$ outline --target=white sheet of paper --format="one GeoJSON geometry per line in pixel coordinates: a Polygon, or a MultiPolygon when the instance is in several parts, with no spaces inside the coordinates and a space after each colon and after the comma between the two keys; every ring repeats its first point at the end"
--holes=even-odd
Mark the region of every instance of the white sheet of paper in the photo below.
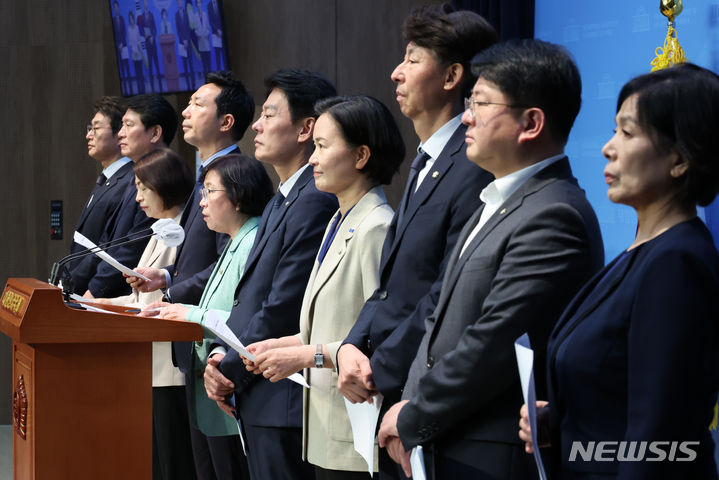
{"type": "Polygon", "coordinates": [[[412,449],[410,456],[410,463],[412,474],[412,480],[426,480],[426,473],[423,452],[423,447],[420,445],[412,449]]]}
{"type": "MultiPolygon", "coordinates": [[[[210,310],[204,321],[203,325],[224,341],[241,355],[251,361],[255,360],[254,355],[247,351],[245,347],[232,331],[226,324],[224,320],[212,310],[210,310]]],[[[301,373],[295,373],[286,378],[307,388],[311,388],[301,373]]]]}
{"type": "Polygon", "coordinates": [[[92,306],[86,303],[93,301],[90,299],[86,299],[74,293],[70,295],[70,299],[79,303],[82,303],[84,308],[89,311],[99,312],[104,313],[118,314],[118,312],[111,311],[92,306]]]}
{"type": "Polygon", "coordinates": [[[344,400],[350,421],[353,434],[354,448],[362,457],[367,463],[370,476],[373,474],[374,459],[375,432],[383,399],[383,395],[379,394],[373,398],[373,404],[366,402],[353,404],[345,398],[344,400]]]}
{"type": "MultiPolygon", "coordinates": [[[[151,280],[117,261],[105,251],[99,250],[93,251],[97,256],[111,265],[121,272],[129,276],[135,276],[149,282],[151,280]]],[[[97,249],[97,246],[90,240],[79,232],[75,231],[73,238],[74,241],[79,244],[88,249],[97,249]]]]}
{"type": "Polygon", "coordinates": [[[516,340],[514,344],[524,401],[528,409],[528,414],[532,435],[532,442],[534,446],[534,456],[536,465],[541,480],[548,480],[544,470],[541,455],[538,447],[536,419],[536,394],[533,377],[533,369],[534,353],[530,347],[528,335],[526,333],[516,340]]]}

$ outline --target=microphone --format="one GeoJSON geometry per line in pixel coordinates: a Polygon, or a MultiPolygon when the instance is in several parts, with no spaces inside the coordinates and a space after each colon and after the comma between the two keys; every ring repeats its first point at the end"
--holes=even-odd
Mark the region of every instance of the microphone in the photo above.
{"type": "Polygon", "coordinates": [[[135,242],[157,235],[158,239],[165,245],[169,247],[175,247],[180,245],[184,241],[185,235],[184,229],[172,219],[166,218],[158,220],[151,225],[151,227],[113,240],[79,252],[65,256],[57,262],[53,263],[48,282],[53,285],[57,285],[61,276],[63,280],[63,289],[64,293],[71,293],[71,275],[65,265],[70,261],[77,259],[102,251],[106,251],[111,248],[135,242]],[[144,233],[152,231],[148,235],[144,233]],[[138,237],[139,234],[145,234],[138,237]]]}

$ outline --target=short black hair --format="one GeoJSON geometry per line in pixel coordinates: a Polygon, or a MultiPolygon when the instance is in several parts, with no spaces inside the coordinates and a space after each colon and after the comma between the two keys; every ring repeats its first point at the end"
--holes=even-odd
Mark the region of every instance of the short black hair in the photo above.
{"type": "Polygon", "coordinates": [[[242,137],[250,124],[254,115],[255,104],[252,96],[241,82],[229,71],[215,71],[207,74],[205,78],[205,83],[217,85],[221,90],[215,99],[217,107],[217,118],[226,114],[231,114],[234,119],[234,125],[231,132],[232,137],[235,142],[239,141],[242,137]]]}
{"type": "Polygon", "coordinates": [[[133,166],[134,173],[145,186],[154,191],[162,198],[164,210],[177,206],[184,206],[193,190],[195,182],[193,173],[187,164],[173,151],[167,148],[160,148],[152,151],[142,156],[133,166]]]}
{"type": "Polygon", "coordinates": [[[349,146],[353,148],[364,145],[370,149],[370,157],[362,171],[379,184],[389,184],[397,171],[405,155],[405,147],[401,134],[389,109],[381,101],[369,96],[357,95],[333,97],[319,101],[315,106],[315,111],[318,116],[326,113],[331,116],[339,128],[341,135],[349,146]]]}
{"type": "Polygon", "coordinates": [[[261,216],[265,207],[274,194],[272,182],[261,162],[249,156],[238,154],[229,154],[216,159],[205,169],[201,179],[202,183],[209,171],[216,171],[220,178],[227,195],[232,204],[240,209],[240,212],[252,216],[261,216]]]}
{"type": "Polygon", "coordinates": [[[496,85],[502,93],[511,99],[511,103],[528,107],[537,107],[544,112],[549,130],[556,141],[565,144],[581,105],[581,78],[577,67],[568,52],[562,46],[534,39],[514,39],[497,44],[478,54],[472,61],[473,72],[478,76],[496,85]]]}
{"type": "Polygon", "coordinates": [[[438,61],[444,66],[448,66],[454,63],[462,64],[464,71],[464,76],[462,88],[462,96],[468,96],[476,79],[470,68],[470,61],[477,53],[496,43],[499,39],[497,32],[489,22],[477,13],[466,10],[456,10],[447,3],[440,5],[427,5],[413,8],[403,24],[403,34],[406,40],[433,52],[438,61]]]}
{"type": "Polygon", "coordinates": [[[334,86],[323,74],[314,71],[295,69],[281,69],[271,75],[263,81],[266,88],[266,98],[276,88],[282,91],[287,99],[290,111],[291,120],[293,123],[300,119],[308,117],[316,117],[314,110],[314,105],[318,100],[338,95],[334,86]]]}
{"type": "Polygon", "coordinates": [[[713,126],[719,125],[719,76],[708,70],[693,64],[687,63],[639,76],[631,80],[621,88],[617,103],[617,112],[628,97],[636,95],[637,120],[641,129],[649,135],[657,149],[664,151],[675,149],[688,164],[687,172],[677,181],[677,198],[685,204],[708,206],[719,192],[719,138],[713,126]]]}
{"type": "Polygon", "coordinates": [[[177,114],[168,101],[160,95],[155,93],[137,95],[129,98],[126,103],[127,110],[131,110],[139,114],[142,123],[146,130],[158,124],[162,129],[162,134],[164,145],[169,145],[173,139],[177,128],[178,122],[177,114]]]}
{"type": "Polygon", "coordinates": [[[109,119],[113,135],[117,135],[122,126],[122,118],[126,110],[125,100],[121,97],[117,96],[103,96],[94,103],[94,109],[95,113],[100,113],[109,119]]]}

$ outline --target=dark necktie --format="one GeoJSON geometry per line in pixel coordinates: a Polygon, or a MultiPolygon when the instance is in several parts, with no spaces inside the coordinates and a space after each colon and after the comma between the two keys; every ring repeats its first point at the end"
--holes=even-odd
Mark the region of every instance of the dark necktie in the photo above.
{"type": "Polygon", "coordinates": [[[272,209],[269,216],[268,215],[268,219],[267,226],[271,225],[274,218],[277,214],[281,206],[285,199],[285,197],[282,193],[278,191],[273,201],[272,209]]]}
{"type": "Polygon", "coordinates": [[[431,158],[430,155],[425,152],[420,148],[418,154],[413,161],[410,167],[410,172],[406,188],[404,193],[402,202],[400,205],[399,214],[397,224],[399,225],[415,192],[417,183],[418,174],[426,164],[427,160],[431,158]]]}
{"type": "Polygon", "coordinates": [[[102,186],[107,180],[107,177],[103,174],[105,173],[101,173],[98,177],[96,183],[98,186],[102,186]]]}

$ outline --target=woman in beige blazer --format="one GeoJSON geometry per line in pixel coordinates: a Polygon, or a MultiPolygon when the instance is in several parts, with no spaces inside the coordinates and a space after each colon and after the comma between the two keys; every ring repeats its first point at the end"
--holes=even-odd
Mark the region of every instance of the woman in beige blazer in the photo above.
{"type": "MultiPolygon", "coordinates": [[[[188,423],[185,403],[184,374],[177,368],[173,366],[171,355],[171,342],[153,342],[153,364],[152,375],[153,397],[153,455],[159,455],[161,459],[170,456],[177,458],[191,457],[188,423]],[[177,418],[182,413],[186,416],[184,420],[177,418]]],[[[148,217],[159,219],[168,218],[179,223],[183,208],[195,184],[191,170],[179,156],[169,149],[160,149],[147,154],[137,161],[133,167],[137,189],[136,200],[148,217]]],[[[159,268],[174,262],[176,253],[176,247],[168,247],[153,235],[149,241],[141,257],[137,266],[155,267],[159,268]]],[[[133,291],[130,295],[106,299],[95,299],[94,302],[135,307],[143,307],[161,299],[163,293],[158,290],[154,292],[141,292],[133,291]]],[[[177,461],[177,468],[186,468],[177,461]]]]}
{"type": "Polygon", "coordinates": [[[257,357],[254,363],[246,361],[249,369],[275,382],[303,369],[311,388],[304,391],[303,441],[303,457],[316,467],[316,479],[369,479],[366,462],[354,451],[352,433],[343,398],[336,388],[337,376],[334,360],[339,347],[353,325],[364,303],[379,285],[379,267],[382,245],[394,212],[387,203],[381,184],[389,184],[404,156],[404,146],[399,132],[390,112],[382,103],[371,97],[333,97],[316,104],[316,111],[319,115],[314,130],[315,151],[310,159],[317,189],[336,194],[340,208],[329,223],[304,295],[297,335],[263,341],[247,346],[257,357]]]}

